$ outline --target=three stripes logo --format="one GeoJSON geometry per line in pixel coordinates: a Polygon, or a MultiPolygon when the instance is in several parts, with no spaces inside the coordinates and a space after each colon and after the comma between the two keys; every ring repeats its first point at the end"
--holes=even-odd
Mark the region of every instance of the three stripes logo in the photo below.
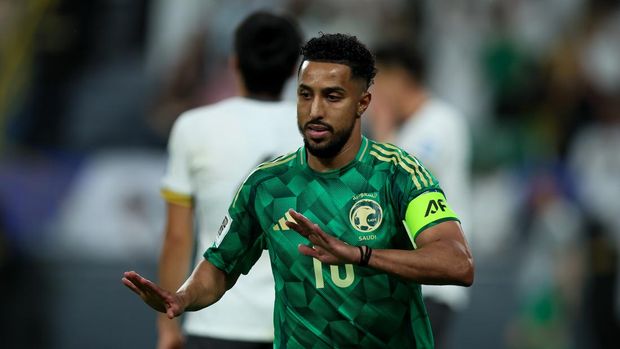
{"type": "Polygon", "coordinates": [[[291,216],[288,211],[287,211],[284,216],[285,217],[280,218],[277,223],[273,226],[273,230],[276,231],[281,231],[290,230],[290,228],[286,225],[286,221],[288,221],[296,223],[296,222],[291,216]]]}

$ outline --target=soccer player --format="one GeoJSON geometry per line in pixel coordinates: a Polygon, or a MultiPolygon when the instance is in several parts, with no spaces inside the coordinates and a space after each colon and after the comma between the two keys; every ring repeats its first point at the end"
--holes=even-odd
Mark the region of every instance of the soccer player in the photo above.
{"type": "MultiPolygon", "coordinates": [[[[194,240],[194,221],[197,226],[197,263],[203,259],[201,255],[214,240],[231,198],[249,171],[258,164],[279,154],[284,149],[295,150],[301,144],[294,120],[295,104],[279,101],[285,83],[295,72],[302,40],[296,23],[286,17],[259,11],[248,17],[235,29],[233,67],[238,78],[238,96],[224,100],[216,104],[191,110],[179,117],[172,130],[169,142],[169,161],[162,188],[162,194],[167,202],[167,225],[160,259],[159,276],[162,287],[176,290],[189,274],[194,240]]],[[[158,316],[158,349],[179,348],[186,340],[186,348],[272,348],[274,331],[272,317],[274,298],[274,284],[268,256],[259,257],[252,273],[240,279],[235,288],[207,311],[187,314],[184,324],[185,339],[177,319],[172,320],[163,315],[158,316]]]]}
{"type": "Polygon", "coordinates": [[[433,348],[433,337],[420,290],[421,283],[471,285],[474,273],[473,260],[456,215],[450,208],[436,179],[412,156],[392,145],[377,143],[362,136],[360,119],[372,99],[368,89],[375,74],[374,60],[369,50],[354,37],[341,34],[323,34],[305,43],[298,75],[297,119],[305,145],[296,151],[260,165],[248,176],[235,195],[213,246],[206,251],[203,260],[177,292],[171,292],[132,272],[126,272],[121,280],[150,306],[172,318],[213,304],[234,284],[237,277],[248,272],[263,249],[269,251],[276,288],[274,316],[275,332],[274,346],[280,348],[382,347],[405,348],[433,348]]]}
{"type": "MultiPolygon", "coordinates": [[[[413,154],[437,177],[450,202],[451,206],[459,215],[459,219],[467,233],[468,221],[470,148],[471,144],[469,131],[465,116],[454,107],[433,94],[425,86],[426,69],[423,56],[418,50],[404,43],[395,42],[383,44],[374,51],[378,69],[373,92],[372,125],[376,127],[373,135],[379,140],[392,143],[413,154]]],[[[437,348],[446,348],[449,332],[456,312],[464,309],[468,301],[467,288],[454,286],[423,285],[422,291],[433,329],[437,348]]]]}

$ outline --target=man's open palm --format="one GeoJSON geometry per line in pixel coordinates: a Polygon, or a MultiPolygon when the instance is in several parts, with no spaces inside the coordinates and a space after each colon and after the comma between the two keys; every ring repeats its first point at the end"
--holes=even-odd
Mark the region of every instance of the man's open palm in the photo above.
{"type": "Polygon", "coordinates": [[[122,280],[123,284],[135,293],[148,305],[155,310],[166,314],[171,319],[178,316],[183,313],[184,310],[181,304],[179,297],[175,294],[161,288],[151,281],[145,278],[144,278],[134,271],[124,272],[122,280]]]}

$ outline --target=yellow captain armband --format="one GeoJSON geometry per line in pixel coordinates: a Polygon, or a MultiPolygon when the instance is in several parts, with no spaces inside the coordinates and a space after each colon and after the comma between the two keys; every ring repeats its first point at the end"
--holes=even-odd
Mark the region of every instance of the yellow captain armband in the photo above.
{"type": "Polygon", "coordinates": [[[403,222],[414,248],[417,248],[415,240],[419,233],[428,227],[445,221],[454,220],[459,220],[456,214],[448,205],[446,199],[443,193],[437,191],[433,192],[427,192],[420,195],[413,199],[408,205],[405,215],[405,219],[403,222]]]}
{"type": "Polygon", "coordinates": [[[186,207],[193,207],[193,199],[191,195],[181,194],[165,189],[160,189],[160,193],[166,202],[186,207]]]}

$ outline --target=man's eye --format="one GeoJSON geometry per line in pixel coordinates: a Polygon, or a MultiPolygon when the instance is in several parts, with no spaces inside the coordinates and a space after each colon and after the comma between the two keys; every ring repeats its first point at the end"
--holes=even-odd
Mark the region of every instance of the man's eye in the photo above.
{"type": "Polygon", "coordinates": [[[329,101],[338,101],[342,98],[340,96],[336,95],[328,95],[327,98],[329,101]]]}
{"type": "Polygon", "coordinates": [[[307,92],[302,91],[298,93],[298,97],[299,96],[303,98],[306,99],[310,98],[310,94],[307,92]]]}

